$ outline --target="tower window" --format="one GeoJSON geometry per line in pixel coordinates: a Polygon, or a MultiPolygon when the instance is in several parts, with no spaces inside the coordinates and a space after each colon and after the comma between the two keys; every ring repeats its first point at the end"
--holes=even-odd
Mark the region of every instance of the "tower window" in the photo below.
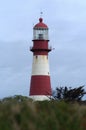
{"type": "Polygon", "coordinates": [[[39,39],[43,39],[43,34],[39,34],[39,39]]]}

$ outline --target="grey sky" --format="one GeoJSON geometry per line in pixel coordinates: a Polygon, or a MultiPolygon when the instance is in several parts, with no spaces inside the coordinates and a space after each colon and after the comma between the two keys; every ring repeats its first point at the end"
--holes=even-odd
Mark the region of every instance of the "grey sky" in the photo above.
{"type": "Polygon", "coordinates": [[[29,87],[31,74],[32,60],[32,54],[29,50],[29,47],[32,46],[32,41],[31,41],[33,36],[32,31],[33,25],[37,23],[40,16],[40,12],[43,11],[43,15],[44,21],[49,27],[49,32],[50,42],[49,44],[55,49],[49,54],[51,78],[52,88],[55,89],[55,87],[62,85],[63,86],[67,85],[68,86],[77,87],[81,85],[86,85],[86,1],[84,0],[46,0],[35,0],[37,1],[31,0],[4,0],[2,1],[0,0],[0,60],[0,98],[20,94],[28,96],[29,92],[29,87]]]}

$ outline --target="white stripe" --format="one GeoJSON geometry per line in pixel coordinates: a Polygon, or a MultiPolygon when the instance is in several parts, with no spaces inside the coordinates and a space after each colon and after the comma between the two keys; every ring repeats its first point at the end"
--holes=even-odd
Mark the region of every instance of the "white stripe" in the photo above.
{"type": "Polygon", "coordinates": [[[49,65],[47,56],[43,55],[36,55],[38,56],[33,56],[33,60],[32,71],[32,75],[50,75],[49,70],[49,65]]]}

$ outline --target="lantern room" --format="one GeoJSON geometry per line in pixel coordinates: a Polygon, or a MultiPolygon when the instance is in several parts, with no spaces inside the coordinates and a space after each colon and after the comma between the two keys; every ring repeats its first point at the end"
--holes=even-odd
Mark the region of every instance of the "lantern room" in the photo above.
{"type": "Polygon", "coordinates": [[[39,23],[34,26],[33,31],[33,40],[49,40],[48,37],[48,26],[47,25],[43,23],[43,19],[41,17],[39,20],[39,23]]]}

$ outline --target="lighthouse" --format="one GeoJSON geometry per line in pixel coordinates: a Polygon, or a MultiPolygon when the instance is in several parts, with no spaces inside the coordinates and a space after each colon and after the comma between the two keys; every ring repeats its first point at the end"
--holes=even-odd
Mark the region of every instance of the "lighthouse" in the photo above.
{"type": "Polygon", "coordinates": [[[37,100],[41,101],[45,100],[49,100],[52,94],[51,87],[50,73],[49,68],[49,61],[48,54],[52,49],[49,45],[48,30],[49,30],[47,25],[43,23],[43,18],[39,18],[39,22],[33,27],[33,45],[34,46],[30,47],[30,51],[34,54],[33,55],[32,72],[30,84],[30,98],[34,99],[32,100],[37,100]]]}

